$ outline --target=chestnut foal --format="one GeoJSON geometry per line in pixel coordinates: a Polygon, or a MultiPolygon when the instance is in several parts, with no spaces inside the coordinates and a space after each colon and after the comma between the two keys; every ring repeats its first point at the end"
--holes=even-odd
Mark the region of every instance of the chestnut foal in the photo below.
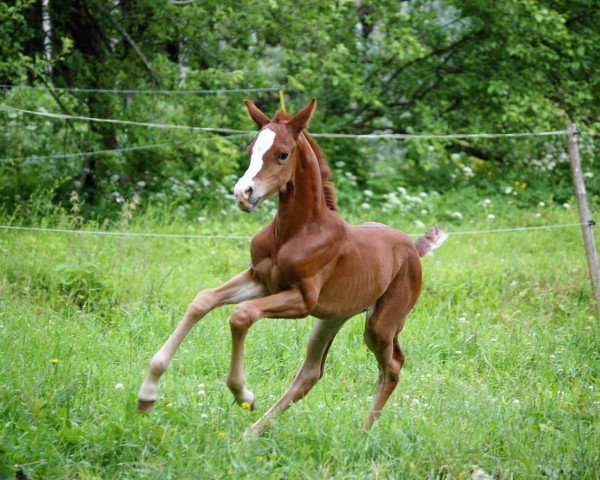
{"type": "Polygon", "coordinates": [[[268,420],[305,396],[322,376],[326,357],[334,337],[347,319],[363,311],[368,312],[364,337],[369,349],[375,354],[380,370],[376,396],[364,427],[371,427],[398,383],[404,357],[396,337],[404,325],[406,317],[417,301],[423,284],[420,257],[442,244],[447,234],[435,226],[415,243],[405,234],[379,223],[367,223],[357,226],[348,225],[338,214],[334,188],[329,182],[330,172],[323,154],[311,137],[304,131],[316,107],[315,98],[292,118],[279,111],[272,121],[250,101],[245,102],[251,117],[259,127],[258,135],[248,148],[250,167],[234,187],[238,207],[246,212],[252,211],[260,201],[277,192],[279,200],[274,220],[253,238],[251,244],[252,266],[218,288],[203,290],[193,300],[177,328],[151,361],[148,375],[138,394],[138,411],[148,412],[157,399],[158,382],[185,336],[198,321],[214,308],[228,304],[238,304],[229,321],[232,335],[232,355],[226,383],[238,404],[255,409],[255,395],[245,387],[244,358],[245,337],[253,324],[263,318],[301,318],[310,314],[317,318],[308,343],[306,358],[287,391],[252,427],[252,432],[261,434],[267,427],[268,420]]]}

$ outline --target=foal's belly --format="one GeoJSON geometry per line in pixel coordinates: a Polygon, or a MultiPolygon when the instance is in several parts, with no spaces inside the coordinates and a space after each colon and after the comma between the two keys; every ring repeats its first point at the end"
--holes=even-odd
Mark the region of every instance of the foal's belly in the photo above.
{"type": "Polygon", "coordinates": [[[350,237],[348,247],[340,258],[331,276],[322,288],[318,303],[312,314],[322,319],[347,318],[368,309],[383,295],[406,261],[409,256],[418,256],[412,240],[404,234],[384,225],[371,223],[364,225],[350,227],[350,237]]]}
{"type": "Polygon", "coordinates": [[[370,306],[377,302],[386,290],[394,277],[395,272],[389,267],[392,262],[380,263],[366,267],[359,257],[340,260],[330,278],[325,284],[321,290],[318,302],[311,315],[323,319],[337,319],[348,318],[366,310],[370,306]]]}

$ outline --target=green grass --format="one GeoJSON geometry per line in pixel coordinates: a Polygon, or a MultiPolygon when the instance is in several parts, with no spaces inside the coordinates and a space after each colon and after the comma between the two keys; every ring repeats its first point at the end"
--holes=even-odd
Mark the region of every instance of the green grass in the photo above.
{"type": "MultiPolygon", "coordinates": [[[[274,479],[369,478],[470,478],[474,464],[496,478],[597,478],[600,473],[599,322],[595,318],[579,228],[453,237],[432,257],[424,259],[424,292],[400,337],[407,358],[400,383],[378,423],[367,433],[360,427],[369,410],[377,374],[376,361],[363,342],[364,315],[350,320],[334,342],[323,378],[306,398],[279,418],[265,437],[241,440],[242,432],[282,394],[301,362],[312,320],[262,320],[249,333],[246,360],[249,385],[257,396],[258,411],[249,413],[234,405],[224,382],[230,350],[228,307],[209,314],[187,338],[163,378],[156,410],[146,417],[134,413],[136,393],[146,373],[147,362],[164,341],[198,290],[217,285],[249,265],[248,241],[231,240],[195,240],[89,237],[60,234],[0,231],[0,461],[0,477],[12,478],[16,469],[35,478],[270,478],[274,479]]],[[[575,212],[547,208],[541,219],[533,212],[514,208],[493,221],[470,219],[454,229],[491,228],[519,224],[576,223],[575,212]]],[[[264,218],[233,213],[202,223],[202,232],[253,233],[264,218]]],[[[148,215],[133,220],[129,230],[197,233],[201,224],[158,224],[148,215]]],[[[362,219],[378,219],[412,232],[419,229],[391,214],[371,213],[362,219]]]]}

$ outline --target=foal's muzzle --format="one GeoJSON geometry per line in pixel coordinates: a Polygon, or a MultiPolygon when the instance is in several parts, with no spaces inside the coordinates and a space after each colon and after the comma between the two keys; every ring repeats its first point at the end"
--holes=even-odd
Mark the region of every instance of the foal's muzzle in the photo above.
{"type": "Polygon", "coordinates": [[[260,195],[256,195],[252,187],[247,187],[246,189],[236,194],[236,200],[238,208],[245,212],[251,212],[257,205],[260,201],[262,197],[260,195]]]}

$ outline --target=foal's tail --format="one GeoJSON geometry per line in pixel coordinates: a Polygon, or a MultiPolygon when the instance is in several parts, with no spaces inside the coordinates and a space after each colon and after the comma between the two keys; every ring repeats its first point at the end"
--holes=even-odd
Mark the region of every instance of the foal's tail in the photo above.
{"type": "Polygon", "coordinates": [[[416,250],[421,258],[429,254],[432,250],[436,249],[441,246],[448,237],[448,233],[440,228],[436,226],[431,228],[427,231],[425,235],[421,236],[415,243],[416,250]]]}

